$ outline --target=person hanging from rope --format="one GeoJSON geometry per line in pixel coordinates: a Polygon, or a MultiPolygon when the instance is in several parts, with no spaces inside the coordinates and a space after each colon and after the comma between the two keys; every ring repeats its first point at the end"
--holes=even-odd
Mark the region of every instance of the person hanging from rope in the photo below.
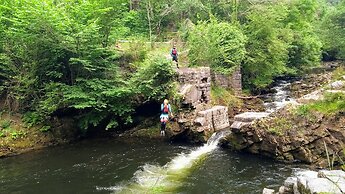
{"type": "Polygon", "coordinates": [[[168,100],[166,98],[161,105],[161,113],[160,117],[161,125],[160,135],[163,136],[165,136],[166,125],[169,120],[169,113],[171,117],[173,117],[172,110],[171,112],[171,107],[168,100]]]}
{"type": "Polygon", "coordinates": [[[178,63],[178,55],[177,50],[175,45],[174,45],[170,53],[172,57],[172,61],[175,61],[176,63],[177,68],[179,68],[178,63]]]}

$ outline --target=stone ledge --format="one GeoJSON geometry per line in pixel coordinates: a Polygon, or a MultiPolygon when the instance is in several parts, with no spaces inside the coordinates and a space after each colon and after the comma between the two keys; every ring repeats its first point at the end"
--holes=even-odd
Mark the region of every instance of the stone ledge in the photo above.
{"type": "Polygon", "coordinates": [[[235,122],[236,121],[245,122],[251,122],[258,119],[264,118],[270,115],[270,113],[266,112],[244,112],[246,113],[239,114],[234,117],[235,122]]]}

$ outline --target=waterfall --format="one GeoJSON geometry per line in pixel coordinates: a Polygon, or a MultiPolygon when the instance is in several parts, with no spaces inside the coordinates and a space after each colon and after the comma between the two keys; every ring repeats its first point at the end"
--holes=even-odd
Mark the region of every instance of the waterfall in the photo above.
{"type": "Polygon", "coordinates": [[[194,166],[200,162],[209,153],[216,149],[220,140],[229,132],[224,130],[212,134],[207,143],[202,146],[197,148],[189,153],[188,154],[182,153],[175,157],[169,162],[163,166],[156,165],[146,164],[139,169],[135,172],[131,182],[123,186],[118,186],[113,188],[116,188],[115,193],[147,193],[172,192],[184,183],[182,181],[184,177],[188,176],[194,166]]]}

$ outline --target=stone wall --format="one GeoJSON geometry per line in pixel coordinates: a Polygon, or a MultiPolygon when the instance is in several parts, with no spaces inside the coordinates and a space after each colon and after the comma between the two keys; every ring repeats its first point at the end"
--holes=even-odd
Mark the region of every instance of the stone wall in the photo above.
{"type": "Polygon", "coordinates": [[[236,68],[232,74],[228,75],[223,74],[215,72],[212,72],[212,81],[216,84],[220,86],[225,88],[232,89],[237,93],[241,93],[242,91],[242,81],[241,68],[239,67],[237,68],[236,68]]]}
{"type": "Polygon", "coordinates": [[[183,99],[182,104],[186,104],[190,105],[194,107],[199,104],[203,102],[208,103],[210,100],[211,80],[210,75],[211,75],[209,67],[200,67],[198,68],[182,68],[178,69],[178,80],[180,85],[179,89],[179,93],[183,96],[183,99]]]}
{"type": "Polygon", "coordinates": [[[220,130],[229,127],[228,110],[228,108],[224,106],[215,106],[210,109],[198,112],[197,117],[194,121],[194,123],[198,132],[207,131],[212,131],[212,132],[220,130]]]}

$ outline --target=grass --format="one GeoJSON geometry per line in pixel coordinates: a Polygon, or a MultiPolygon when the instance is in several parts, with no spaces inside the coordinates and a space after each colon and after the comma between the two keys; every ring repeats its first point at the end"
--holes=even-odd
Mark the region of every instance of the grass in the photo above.
{"type": "Polygon", "coordinates": [[[292,121],[289,120],[289,119],[282,117],[276,117],[270,122],[274,123],[274,125],[267,128],[267,131],[273,134],[280,136],[282,136],[286,130],[292,129],[293,126],[292,121]]]}
{"type": "MultiPolygon", "coordinates": [[[[171,59],[170,55],[170,51],[173,45],[173,42],[154,42],[151,48],[151,43],[146,40],[142,39],[143,40],[133,40],[126,42],[120,42],[118,45],[120,50],[124,51],[129,56],[133,57],[133,60],[139,62],[143,60],[146,56],[159,55],[163,55],[170,59],[171,59]]],[[[178,50],[179,58],[178,56],[179,62],[179,67],[184,67],[188,66],[188,51],[187,49],[182,42],[178,41],[177,40],[176,46],[178,50]]]]}
{"type": "Polygon", "coordinates": [[[218,105],[224,105],[230,107],[239,107],[243,105],[243,102],[239,99],[234,96],[232,91],[226,89],[218,86],[212,86],[211,89],[211,99],[213,104],[218,105]]]}
{"type": "Polygon", "coordinates": [[[341,93],[328,93],[330,94],[326,94],[324,100],[317,101],[312,103],[300,106],[296,111],[297,114],[301,116],[305,116],[309,115],[312,111],[315,111],[328,115],[345,111],[345,94],[341,93]]]}
{"type": "Polygon", "coordinates": [[[333,81],[340,80],[343,78],[341,77],[345,75],[345,69],[344,67],[340,67],[336,69],[332,74],[332,79],[333,81]]]}

